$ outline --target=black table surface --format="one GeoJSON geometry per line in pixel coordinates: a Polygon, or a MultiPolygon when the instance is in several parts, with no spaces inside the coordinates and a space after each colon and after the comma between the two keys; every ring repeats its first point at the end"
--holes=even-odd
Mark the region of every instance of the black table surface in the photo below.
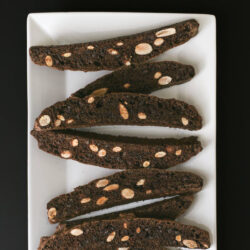
{"type": "Polygon", "coordinates": [[[98,2],[90,1],[74,1],[64,0],[42,1],[38,0],[18,1],[2,0],[0,4],[1,10],[0,61],[1,99],[0,125],[2,133],[0,145],[1,150],[0,191],[0,249],[6,250],[13,249],[27,249],[27,133],[26,54],[26,19],[28,14],[32,12],[83,11],[114,11],[157,12],[200,13],[215,14],[217,21],[217,137],[217,209],[218,231],[218,249],[228,250],[232,249],[237,250],[249,249],[249,230],[247,230],[247,220],[250,216],[247,208],[249,177],[250,169],[248,157],[250,155],[248,143],[249,139],[249,127],[250,121],[249,88],[250,82],[249,77],[249,41],[250,33],[247,9],[243,1],[206,1],[190,0],[154,1],[129,2],[125,1],[102,1],[98,2]]]}

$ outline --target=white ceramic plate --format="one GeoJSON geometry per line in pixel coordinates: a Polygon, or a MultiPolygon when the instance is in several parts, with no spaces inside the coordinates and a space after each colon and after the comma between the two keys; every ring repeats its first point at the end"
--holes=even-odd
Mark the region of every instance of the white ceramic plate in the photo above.
{"type": "MultiPolygon", "coordinates": [[[[193,132],[176,129],[158,127],[112,126],[87,129],[103,133],[156,137],[177,137],[193,135],[199,136],[204,148],[201,153],[187,162],[172,169],[188,170],[201,175],[204,179],[204,189],[197,194],[194,202],[186,214],[178,220],[182,222],[198,226],[209,231],[212,243],[211,250],[217,249],[216,242],[216,24],[215,17],[210,15],[197,14],[113,13],[41,13],[29,15],[27,21],[27,49],[34,45],[51,45],[82,42],[104,39],[131,34],[174,23],[188,19],[194,18],[201,24],[198,35],[185,44],[175,48],[159,56],[154,60],[174,60],[195,66],[196,76],[189,82],[185,84],[153,93],[159,97],[180,99],[196,106],[203,118],[205,124],[201,130],[193,132]]],[[[74,187],[85,184],[94,179],[111,174],[115,171],[79,163],[71,160],[64,160],[46,153],[38,149],[36,140],[28,134],[28,200],[29,250],[37,249],[41,236],[52,234],[56,226],[49,224],[47,219],[46,204],[52,198],[63,193],[72,191],[74,187]]],[[[59,71],[33,64],[30,59],[27,50],[28,90],[28,131],[32,130],[34,121],[44,108],[67,97],[73,92],[101,76],[108,73],[107,71],[93,72],[86,73],[82,72],[59,71]]],[[[121,208],[128,208],[128,205],[121,208]]]]}

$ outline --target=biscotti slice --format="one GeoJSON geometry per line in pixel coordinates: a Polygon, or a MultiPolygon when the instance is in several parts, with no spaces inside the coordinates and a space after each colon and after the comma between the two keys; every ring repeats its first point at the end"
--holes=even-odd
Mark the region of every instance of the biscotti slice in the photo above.
{"type": "Polygon", "coordinates": [[[154,91],[165,88],[184,83],[192,79],[195,73],[194,68],[190,65],[185,65],[177,62],[169,61],[164,61],[160,62],[154,62],[135,65],[118,70],[104,76],[87,85],[86,87],[79,90],[72,95],[73,97],[77,97],[81,98],[89,95],[93,95],[104,94],[114,92],[127,92],[148,94],[154,91]]]}
{"type": "Polygon", "coordinates": [[[131,209],[121,211],[112,213],[84,219],[80,219],[71,221],[66,221],[59,224],[56,229],[56,233],[66,230],[71,227],[80,224],[84,222],[102,220],[121,218],[133,217],[142,218],[172,219],[173,220],[183,214],[191,205],[194,198],[192,195],[187,195],[183,196],[177,196],[173,198],[166,199],[155,203],[138,207],[131,209]]]}
{"type": "Polygon", "coordinates": [[[101,179],[95,180],[86,185],[75,188],[73,192],[61,195],[49,201],[47,205],[48,213],[48,218],[51,223],[55,223],[70,219],[80,215],[110,207],[126,204],[132,202],[149,199],[170,196],[193,193],[201,190],[203,183],[202,179],[198,176],[192,173],[186,172],[171,171],[152,169],[141,169],[139,170],[130,170],[119,172],[101,179]]]}
{"type": "Polygon", "coordinates": [[[171,220],[162,220],[151,218],[118,218],[118,219],[84,222],[52,236],[46,239],[43,245],[38,249],[91,249],[93,250],[102,249],[161,249],[163,246],[168,247],[181,247],[193,249],[206,249],[210,247],[210,240],[209,233],[206,231],[194,226],[182,224],[171,220]]]}
{"type": "Polygon", "coordinates": [[[39,65],[45,65],[60,70],[79,70],[84,71],[113,70],[124,66],[128,66],[134,63],[142,63],[172,48],[184,43],[197,34],[199,25],[197,21],[192,19],[167,26],[128,36],[119,37],[111,39],[77,44],[50,46],[32,46],[29,51],[32,61],[39,65]]]}
{"type": "Polygon", "coordinates": [[[39,148],[44,151],[63,158],[66,159],[72,159],[83,163],[90,164],[107,168],[118,169],[156,168],[165,169],[186,161],[200,152],[202,149],[201,143],[197,139],[197,137],[188,137],[180,139],[154,139],[131,137],[116,136],[104,135],[79,131],[67,130],[51,130],[39,132],[39,131],[34,130],[30,133],[37,139],[39,148]]]}
{"type": "Polygon", "coordinates": [[[110,93],[103,96],[88,96],[84,98],[71,98],[64,101],[58,102],[42,111],[42,112],[36,120],[34,129],[39,131],[44,130],[58,129],[75,128],[105,125],[124,125],[153,126],[162,126],[194,130],[200,129],[202,125],[202,120],[195,107],[186,103],[185,102],[173,99],[164,99],[153,96],[143,94],[127,93],[110,93]]]}

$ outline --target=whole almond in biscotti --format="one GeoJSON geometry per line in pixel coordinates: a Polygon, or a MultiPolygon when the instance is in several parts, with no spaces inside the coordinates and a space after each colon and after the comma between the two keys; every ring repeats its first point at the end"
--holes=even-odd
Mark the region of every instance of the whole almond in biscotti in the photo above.
{"type": "MultiPolygon", "coordinates": [[[[163,139],[153,139],[119,136],[120,137],[101,134],[90,133],[81,131],[61,130],[41,132],[34,130],[30,133],[37,139],[39,148],[44,151],[63,158],[75,160],[87,164],[116,169],[148,169],[153,168],[166,169],[184,162],[199,153],[202,149],[200,141],[198,141],[197,137],[188,137],[180,139],[169,138],[163,139]]],[[[98,183],[97,187],[104,187],[111,184],[113,184],[104,179],[98,183]]]]}
{"type": "Polygon", "coordinates": [[[89,96],[82,98],[70,98],[64,101],[58,102],[42,111],[42,112],[36,120],[35,123],[35,130],[44,130],[76,128],[105,125],[127,125],[150,126],[160,126],[187,129],[188,130],[199,130],[202,126],[202,119],[195,107],[182,101],[174,99],[165,99],[145,94],[129,93],[110,93],[102,96],[96,96],[93,104],[88,104],[89,96]],[[55,121],[58,120],[58,115],[64,116],[65,122],[60,122],[60,126],[55,126],[55,121]]]}
{"type": "Polygon", "coordinates": [[[76,70],[87,71],[110,70],[114,70],[123,66],[128,66],[145,62],[152,58],[161,54],[167,50],[185,43],[197,34],[199,25],[197,21],[193,19],[192,19],[170,25],[157,28],[140,33],[125,36],[117,38],[108,39],[104,41],[95,41],[84,43],[66,45],[40,46],[32,46],[29,50],[30,56],[33,62],[39,65],[43,65],[60,70],[76,70]]]}
{"type": "Polygon", "coordinates": [[[202,179],[197,175],[187,172],[168,171],[164,170],[150,169],[143,169],[139,170],[130,170],[119,172],[101,179],[95,180],[86,185],[75,188],[73,192],[61,195],[51,200],[47,205],[48,211],[51,211],[52,207],[54,212],[49,213],[48,219],[51,223],[55,223],[67,220],[80,215],[99,210],[115,206],[137,201],[156,198],[193,193],[201,190],[203,183],[202,179]],[[142,179],[144,180],[143,185],[138,185],[142,179]],[[100,185],[100,183],[105,183],[100,185]]]}

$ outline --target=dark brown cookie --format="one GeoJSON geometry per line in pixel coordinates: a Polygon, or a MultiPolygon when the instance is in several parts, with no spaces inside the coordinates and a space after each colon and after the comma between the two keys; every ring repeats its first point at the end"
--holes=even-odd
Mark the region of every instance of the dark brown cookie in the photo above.
{"type": "Polygon", "coordinates": [[[196,20],[192,19],[175,24],[128,36],[119,37],[111,39],[99,41],[95,41],[86,43],[52,46],[34,46],[30,48],[30,55],[33,62],[39,65],[46,65],[46,66],[61,70],[80,70],[84,71],[113,70],[121,67],[125,65],[128,66],[134,63],[142,63],[172,48],[184,43],[197,34],[199,25],[196,20]]]}
{"type": "Polygon", "coordinates": [[[141,64],[137,65],[133,65],[130,67],[125,67],[104,76],[87,85],[86,87],[79,90],[72,95],[72,97],[77,97],[82,98],[89,95],[99,93],[104,94],[114,92],[127,92],[147,94],[160,89],[166,88],[180,84],[184,83],[192,79],[195,73],[194,68],[190,65],[185,65],[177,62],[169,61],[164,61],[160,62],[154,62],[141,64]]]}
{"type": "Polygon", "coordinates": [[[84,98],[71,98],[64,101],[58,102],[42,111],[42,112],[36,120],[34,129],[38,131],[56,129],[78,128],[83,127],[106,125],[127,125],[150,126],[162,126],[192,130],[199,130],[202,126],[202,119],[198,113],[194,106],[188,104],[182,101],[171,99],[164,99],[149,95],[130,93],[112,93],[102,96],[88,96],[84,98]]]}
{"type": "Polygon", "coordinates": [[[197,175],[187,172],[171,171],[151,169],[143,169],[139,170],[129,170],[121,172],[99,179],[93,181],[86,185],[75,188],[73,192],[61,195],[51,200],[47,205],[49,222],[54,223],[60,222],[84,214],[102,209],[137,201],[148,199],[185,194],[188,194],[200,191],[202,187],[203,183],[202,179],[197,175]]]}
{"type": "Polygon", "coordinates": [[[193,249],[206,249],[210,247],[210,238],[208,232],[197,227],[189,225],[185,225],[171,220],[161,220],[150,218],[118,218],[118,219],[84,222],[73,227],[67,230],[65,230],[48,238],[43,238],[43,244],[40,245],[39,249],[87,249],[91,250],[108,249],[117,249],[121,250],[134,249],[162,249],[163,246],[168,247],[183,247],[193,249]]]}
{"type": "Polygon", "coordinates": [[[52,130],[39,132],[39,131],[34,130],[30,133],[37,139],[39,148],[44,151],[63,158],[66,159],[72,159],[83,163],[90,164],[107,168],[118,169],[158,168],[161,169],[166,169],[186,161],[200,152],[202,149],[201,143],[197,139],[197,137],[188,137],[180,139],[152,139],[132,137],[114,136],[91,133],[79,131],[67,130],[52,130]]]}

